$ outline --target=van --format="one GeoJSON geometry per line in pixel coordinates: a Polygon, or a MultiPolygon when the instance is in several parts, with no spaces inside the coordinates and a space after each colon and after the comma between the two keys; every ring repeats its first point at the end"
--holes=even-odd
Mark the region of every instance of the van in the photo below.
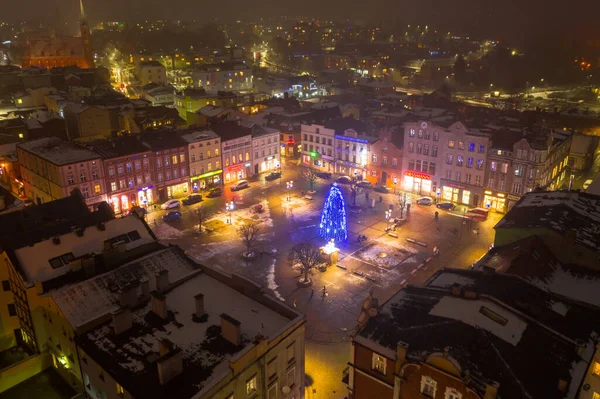
{"type": "Polygon", "coordinates": [[[240,180],[232,185],[231,187],[231,191],[237,191],[246,188],[250,187],[249,186],[248,182],[245,180],[240,180]]]}
{"type": "Polygon", "coordinates": [[[484,221],[488,219],[489,214],[489,210],[485,208],[475,208],[466,212],[466,217],[476,221],[484,221]]]}
{"type": "Polygon", "coordinates": [[[592,184],[593,180],[589,179],[591,180],[586,180],[583,184],[583,190],[587,190],[590,185],[592,184]]]}

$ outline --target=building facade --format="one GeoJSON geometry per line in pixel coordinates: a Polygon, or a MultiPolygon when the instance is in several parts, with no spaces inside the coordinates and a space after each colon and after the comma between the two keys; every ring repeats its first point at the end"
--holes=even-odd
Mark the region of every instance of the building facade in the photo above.
{"type": "Polygon", "coordinates": [[[151,83],[155,83],[161,85],[167,85],[168,83],[166,73],[166,69],[160,62],[156,61],[142,61],[137,65],[136,72],[140,85],[144,86],[151,83]]]}
{"type": "Polygon", "coordinates": [[[101,157],[96,153],[78,145],[55,138],[44,138],[17,145],[17,156],[19,161],[25,196],[37,203],[46,202],[69,196],[74,189],[79,189],[89,207],[97,207],[101,202],[106,201],[106,191],[103,166],[101,157]]]}
{"type": "Polygon", "coordinates": [[[221,138],[215,133],[209,130],[197,131],[181,135],[182,139],[188,143],[189,165],[190,169],[191,191],[196,192],[222,185],[222,180],[223,174],[221,152],[221,138]]]}
{"type": "Polygon", "coordinates": [[[279,149],[280,131],[266,127],[257,126],[253,131],[252,136],[253,157],[252,160],[254,170],[254,174],[269,172],[280,169],[280,154],[279,149]]]}
{"type": "Polygon", "coordinates": [[[254,175],[254,169],[252,165],[252,160],[253,148],[252,144],[253,124],[241,121],[226,121],[212,125],[211,129],[221,137],[221,146],[223,169],[223,182],[226,184],[240,180],[245,179],[254,175]]]}
{"type": "Polygon", "coordinates": [[[180,197],[189,193],[190,189],[189,178],[188,143],[172,131],[168,130],[155,131],[157,132],[142,133],[140,138],[143,144],[152,152],[152,156],[156,173],[156,177],[153,182],[152,195],[154,202],[164,202],[172,198],[180,197]]]}
{"type": "Polygon", "coordinates": [[[489,160],[488,165],[484,201],[485,206],[499,212],[507,212],[526,193],[530,192],[537,188],[555,190],[567,184],[569,179],[569,150],[572,136],[550,131],[539,134],[513,134],[512,139],[500,138],[500,134],[506,136],[508,132],[500,131],[494,134],[493,143],[488,155],[489,160]]]}
{"type": "Polygon", "coordinates": [[[155,177],[153,154],[136,136],[123,136],[104,141],[98,141],[90,143],[89,147],[102,156],[106,180],[107,194],[108,201],[115,213],[128,212],[133,206],[148,207],[157,201],[153,188],[155,177]]]}
{"type": "Polygon", "coordinates": [[[323,172],[334,173],[336,169],[335,160],[335,130],[327,128],[323,125],[309,124],[311,125],[302,124],[300,134],[302,139],[301,143],[302,153],[302,164],[323,172]]]}
{"type": "Polygon", "coordinates": [[[446,128],[426,121],[404,123],[404,130],[403,189],[410,192],[434,197],[438,201],[448,201],[471,206],[481,206],[483,198],[486,159],[490,138],[488,133],[470,129],[460,122],[455,122],[446,128]]]}
{"type": "Polygon", "coordinates": [[[230,63],[226,63],[208,64],[197,66],[193,73],[194,87],[198,88],[202,88],[209,93],[216,93],[220,91],[232,91],[236,92],[243,91],[251,91],[254,86],[253,75],[252,70],[249,66],[242,62],[234,62],[230,63]]]}
{"type": "Polygon", "coordinates": [[[402,145],[403,131],[398,131],[393,127],[389,127],[379,132],[379,139],[371,145],[370,155],[367,166],[367,180],[374,184],[381,185],[399,190],[402,186],[402,160],[403,152],[402,145]]]}

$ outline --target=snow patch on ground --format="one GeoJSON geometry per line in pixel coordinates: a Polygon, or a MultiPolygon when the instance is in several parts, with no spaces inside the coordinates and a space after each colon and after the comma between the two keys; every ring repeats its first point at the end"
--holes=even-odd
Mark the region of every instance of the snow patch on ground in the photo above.
{"type": "Polygon", "coordinates": [[[282,207],[284,215],[289,219],[298,222],[303,222],[317,220],[319,219],[321,211],[315,202],[302,198],[292,197],[288,202],[284,196],[282,199],[282,207]]]}
{"type": "Polygon", "coordinates": [[[405,248],[396,248],[381,244],[377,242],[374,242],[367,247],[360,250],[355,253],[354,256],[364,261],[381,267],[390,268],[398,265],[404,261],[410,256],[416,253],[405,248]],[[387,256],[382,256],[384,254],[387,256]]]}
{"type": "Polygon", "coordinates": [[[274,296],[278,299],[282,301],[286,301],[285,300],[277,290],[279,287],[275,281],[275,273],[276,261],[278,261],[274,258],[271,262],[268,269],[267,280],[268,288],[273,291],[274,296]]]}
{"type": "Polygon", "coordinates": [[[182,237],[186,234],[187,230],[180,230],[172,226],[165,222],[156,224],[158,225],[151,228],[159,240],[174,240],[182,237]]]}
{"type": "MultiPolygon", "coordinates": [[[[255,208],[256,204],[247,208],[239,209],[234,209],[231,213],[231,217],[235,226],[237,227],[243,224],[243,220],[247,220],[251,219],[260,222],[262,227],[273,227],[273,220],[271,219],[269,206],[267,200],[263,200],[258,204],[262,205],[263,209],[262,213],[256,213],[255,208]]],[[[209,219],[207,222],[218,220],[225,224],[227,224],[231,212],[219,212],[209,219]]]]}

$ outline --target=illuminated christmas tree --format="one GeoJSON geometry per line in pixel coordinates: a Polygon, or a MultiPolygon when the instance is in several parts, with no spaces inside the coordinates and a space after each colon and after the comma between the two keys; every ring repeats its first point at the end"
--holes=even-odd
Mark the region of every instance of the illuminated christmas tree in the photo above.
{"type": "Polygon", "coordinates": [[[332,239],[337,243],[347,240],[347,223],[345,206],[345,202],[340,189],[335,182],[331,188],[324,205],[321,216],[321,220],[319,228],[319,235],[325,239],[328,243],[332,239]]]}

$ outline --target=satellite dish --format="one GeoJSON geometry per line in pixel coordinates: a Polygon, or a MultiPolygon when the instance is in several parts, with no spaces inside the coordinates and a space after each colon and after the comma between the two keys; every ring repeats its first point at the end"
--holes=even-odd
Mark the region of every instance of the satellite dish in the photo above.
{"type": "Polygon", "coordinates": [[[372,309],[369,309],[368,313],[370,317],[372,317],[376,316],[378,312],[377,311],[375,308],[370,308],[372,309]]]}
{"type": "Polygon", "coordinates": [[[285,394],[287,394],[291,392],[291,391],[290,387],[286,385],[282,387],[282,392],[285,394]]]}

